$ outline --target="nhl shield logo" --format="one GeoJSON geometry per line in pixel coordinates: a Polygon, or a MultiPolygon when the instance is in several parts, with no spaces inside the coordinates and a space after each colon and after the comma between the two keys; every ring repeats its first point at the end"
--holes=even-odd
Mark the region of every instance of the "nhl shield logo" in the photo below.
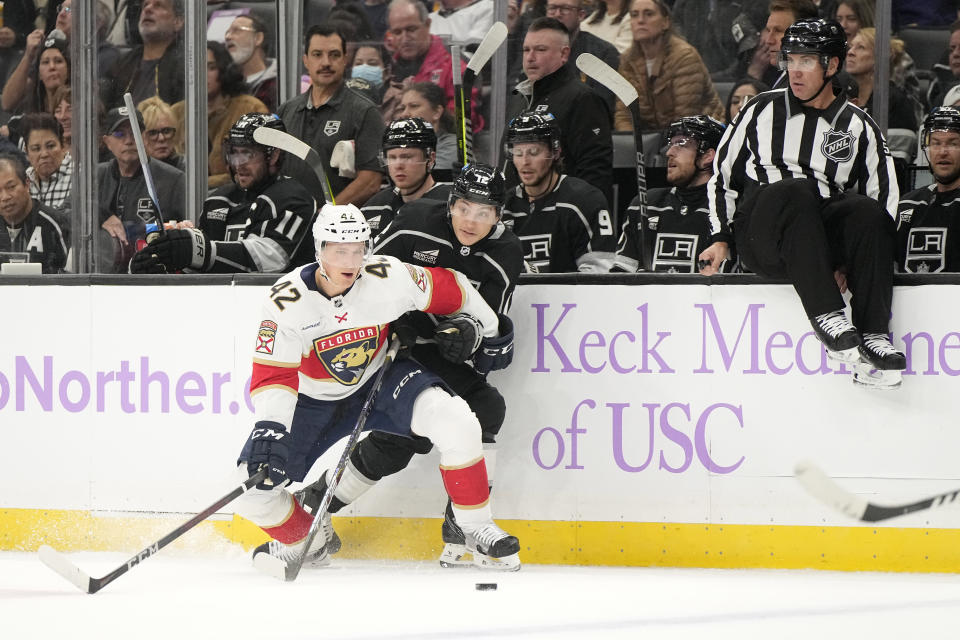
{"type": "Polygon", "coordinates": [[[341,125],[341,121],[335,120],[329,120],[325,123],[323,131],[326,136],[332,136],[338,133],[341,125]]]}
{"type": "Polygon", "coordinates": [[[355,385],[361,380],[366,368],[372,360],[378,348],[380,333],[378,326],[350,329],[316,339],[314,343],[314,352],[332,378],[345,385],[355,385]]]}
{"type": "Polygon", "coordinates": [[[824,133],[824,138],[821,150],[824,156],[833,161],[838,162],[845,162],[851,159],[853,155],[853,145],[854,135],[850,132],[830,130],[824,133]]]}

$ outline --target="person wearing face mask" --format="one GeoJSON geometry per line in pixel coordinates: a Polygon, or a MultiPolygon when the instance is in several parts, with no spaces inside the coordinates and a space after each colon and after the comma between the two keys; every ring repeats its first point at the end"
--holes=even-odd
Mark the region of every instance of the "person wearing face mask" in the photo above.
{"type": "Polygon", "coordinates": [[[242,71],[247,87],[247,92],[260,100],[272,114],[276,109],[278,102],[278,80],[276,59],[268,57],[269,44],[267,40],[268,31],[265,23],[253,14],[237,16],[226,31],[224,43],[229,54],[242,71]]]}
{"type": "Polygon", "coordinates": [[[376,104],[381,104],[386,87],[385,79],[389,77],[389,59],[384,46],[377,44],[361,44],[356,49],[350,74],[350,78],[344,82],[347,86],[367,97],[376,104]]]}

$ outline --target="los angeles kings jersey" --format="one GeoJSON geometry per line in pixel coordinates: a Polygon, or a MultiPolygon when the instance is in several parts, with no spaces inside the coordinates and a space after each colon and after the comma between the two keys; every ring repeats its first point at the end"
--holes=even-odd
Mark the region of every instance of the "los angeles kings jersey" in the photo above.
{"type": "Polygon", "coordinates": [[[373,376],[383,364],[390,323],[405,312],[419,310],[442,315],[466,313],[480,320],[485,338],[496,336],[498,322],[496,313],[487,305],[463,275],[449,269],[421,267],[407,264],[389,256],[376,256],[362,268],[360,277],[348,291],[331,299],[318,290],[316,282],[317,263],[308,264],[280,278],[272,288],[262,308],[261,320],[253,351],[253,369],[251,392],[257,422],[270,421],[290,427],[299,393],[318,400],[335,401],[351,395],[373,376]]]}
{"type": "Polygon", "coordinates": [[[901,270],[910,273],[960,272],[960,189],[943,192],[936,191],[936,183],[907,194],[900,202],[897,220],[898,246],[898,264],[901,270]]]}
{"type": "MultiPolygon", "coordinates": [[[[370,198],[360,209],[371,228],[372,233],[376,235],[384,230],[394,219],[400,208],[406,204],[398,188],[394,186],[383,189],[370,198]]],[[[417,200],[424,199],[446,202],[452,188],[452,183],[438,182],[417,200]]]]}

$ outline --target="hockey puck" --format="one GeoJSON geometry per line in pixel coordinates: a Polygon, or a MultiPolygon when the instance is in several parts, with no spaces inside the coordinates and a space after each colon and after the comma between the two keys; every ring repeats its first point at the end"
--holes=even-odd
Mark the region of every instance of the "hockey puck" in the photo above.
{"type": "Polygon", "coordinates": [[[476,583],[475,586],[476,590],[481,591],[490,591],[497,590],[497,583],[476,583]]]}

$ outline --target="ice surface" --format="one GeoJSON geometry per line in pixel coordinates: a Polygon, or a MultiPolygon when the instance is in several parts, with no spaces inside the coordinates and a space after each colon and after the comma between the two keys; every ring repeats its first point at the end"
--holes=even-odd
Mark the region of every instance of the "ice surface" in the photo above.
{"type": "MultiPolygon", "coordinates": [[[[443,569],[434,564],[333,559],[331,567],[303,571],[295,583],[281,583],[254,571],[248,555],[239,550],[220,553],[161,552],[93,595],[84,594],[41,563],[35,553],[0,552],[0,637],[22,639],[151,638],[202,639],[391,638],[396,639],[505,638],[711,638],[761,639],[951,637],[960,611],[960,576],[802,571],[597,568],[525,565],[519,573],[499,573],[470,569],[443,569]],[[497,582],[497,591],[476,591],[476,582],[497,582]]],[[[68,557],[95,578],[125,562],[129,554],[74,553],[68,557]]]]}

